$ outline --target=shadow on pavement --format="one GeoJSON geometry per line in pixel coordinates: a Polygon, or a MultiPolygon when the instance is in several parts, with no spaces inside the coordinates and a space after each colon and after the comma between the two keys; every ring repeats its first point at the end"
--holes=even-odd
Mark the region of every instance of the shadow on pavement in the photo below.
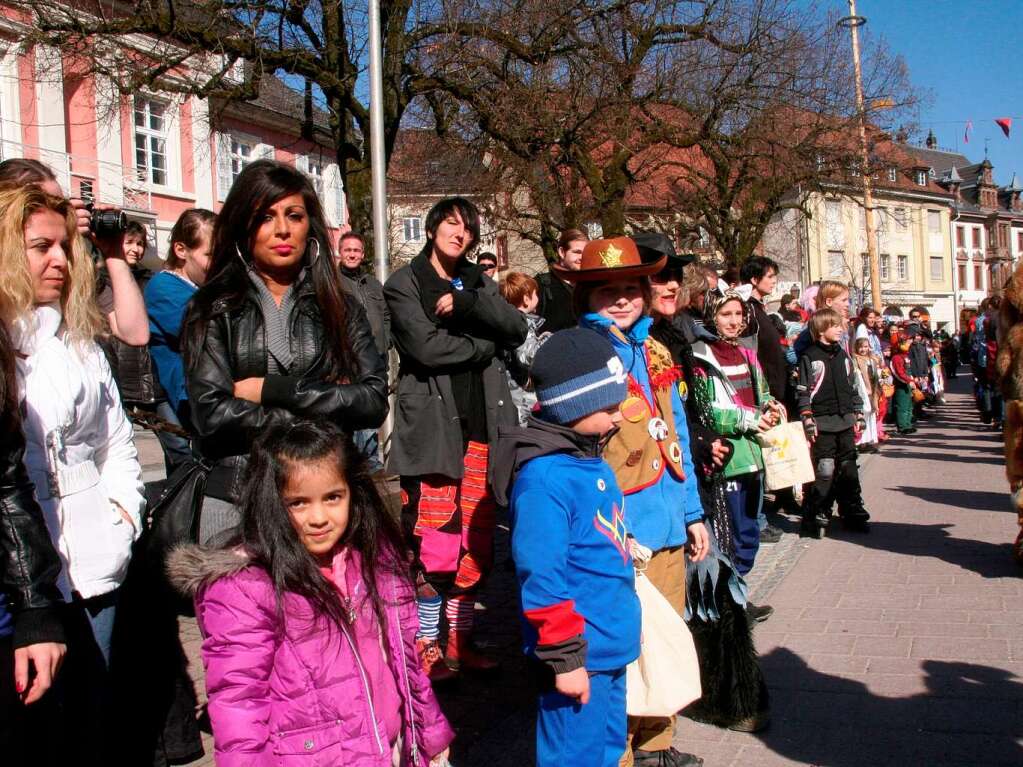
{"type": "Polygon", "coordinates": [[[964,662],[921,661],[927,692],[901,698],[875,695],[860,680],[824,674],[810,668],[800,656],[780,647],[761,659],[772,688],[772,726],[757,737],[765,746],[780,755],[800,763],[833,767],[860,767],[864,765],[1023,765],[1023,685],[1008,671],[964,662]]]}
{"type": "Polygon", "coordinates": [[[1008,536],[1005,544],[996,544],[988,542],[954,537],[948,531],[952,524],[927,524],[872,521],[870,534],[866,535],[844,532],[838,524],[833,534],[829,528],[828,536],[867,548],[919,557],[933,557],[978,574],[986,578],[1019,577],[1019,569],[1012,557],[1012,548],[1008,536]]]}
{"type": "MultiPolygon", "coordinates": [[[[951,506],[969,510],[992,512],[1010,512],[1015,514],[1015,509],[1011,506],[1009,493],[945,488],[899,486],[892,489],[907,495],[937,505],[951,506]]],[[[969,459],[956,459],[967,463],[969,459]]]]}
{"type": "Polygon", "coordinates": [[[895,458],[903,458],[960,463],[968,463],[987,464],[999,466],[1004,466],[1004,459],[1000,456],[991,454],[986,450],[975,450],[983,455],[964,455],[960,452],[956,454],[946,454],[927,452],[912,451],[901,449],[904,445],[900,444],[886,450],[884,455],[895,458]]]}

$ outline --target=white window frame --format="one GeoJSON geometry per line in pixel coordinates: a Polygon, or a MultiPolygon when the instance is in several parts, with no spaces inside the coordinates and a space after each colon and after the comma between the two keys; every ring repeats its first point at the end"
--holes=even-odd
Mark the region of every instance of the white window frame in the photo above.
{"type": "Polygon", "coordinates": [[[927,186],[928,176],[927,171],[923,170],[917,170],[915,173],[915,180],[917,185],[923,187],[927,186]]]}
{"type": "Polygon", "coordinates": [[[229,134],[229,153],[232,185],[247,165],[254,161],[257,157],[256,153],[258,148],[258,143],[241,136],[233,134],[229,134]]]}
{"type": "Polygon", "coordinates": [[[132,106],[132,117],[134,164],[139,180],[156,187],[169,188],[173,186],[171,177],[172,155],[170,149],[170,117],[171,105],[165,101],[147,95],[135,97],[132,106]],[[162,126],[158,129],[151,127],[153,115],[152,107],[158,105],[162,111],[158,116],[162,126]],[[162,157],[162,167],[157,168],[153,160],[157,156],[162,157]],[[140,107],[144,125],[138,125],[140,107]],[[143,138],[143,147],[139,147],[139,138],[143,138]],[[143,154],[143,161],[140,165],[139,152],[143,154]],[[156,173],[162,174],[162,179],[158,180],[156,173]],[[158,151],[154,145],[157,141],[160,146],[158,151]]]}
{"type": "Polygon", "coordinates": [[[929,262],[929,269],[930,279],[933,281],[940,281],[944,280],[944,258],[941,256],[937,256],[931,255],[929,262]],[[936,262],[939,268],[936,276],[935,272],[935,266],[936,262]]]}
{"type": "Polygon", "coordinates": [[[909,280],[909,259],[908,255],[897,255],[897,269],[898,279],[901,283],[909,280]]]}
{"type": "Polygon", "coordinates": [[[216,142],[217,156],[216,160],[217,176],[217,200],[223,202],[237,177],[247,164],[260,159],[274,159],[275,150],[273,146],[262,142],[259,137],[240,131],[230,129],[218,132],[216,142]],[[235,151],[235,143],[251,147],[250,154],[247,158],[235,151]]]}
{"type": "Polygon", "coordinates": [[[928,232],[932,234],[936,234],[941,232],[941,215],[940,211],[934,210],[927,210],[928,228],[928,232]]]}
{"type": "Polygon", "coordinates": [[[890,258],[889,254],[881,254],[879,258],[880,264],[880,278],[882,282],[890,282],[890,258]]]}
{"type": "Polygon", "coordinates": [[[888,181],[893,183],[897,182],[897,169],[894,167],[889,167],[887,173],[888,181]]]}
{"type": "Polygon", "coordinates": [[[403,234],[403,243],[421,242],[424,240],[423,227],[423,219],[419,216],[407,216],[402,218],[403,234]]]}

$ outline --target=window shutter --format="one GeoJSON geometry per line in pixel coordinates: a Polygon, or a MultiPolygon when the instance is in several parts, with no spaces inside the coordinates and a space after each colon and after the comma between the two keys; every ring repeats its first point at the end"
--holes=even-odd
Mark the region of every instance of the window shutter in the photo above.
{"type": "Polygon", "coordinates": [[[217,133],[215,142],[216,146],[217,195],[217,199],[220,203],[225,200],[233,182],[233,178],[231,166],[231,139],[229,134],[217,133]]]}
{"type": "Polygon", "coordinates": [[[295,165],[296,169],[305,174],[308,174],[308,156],[300,154],[301,155],[296,155],[295,161],[295,165]]]}
{"type": "Polygon", "coordinates": [[[261,143],[257,145],[254,153],[256,159],[264,159],[275,160],[275,146],[261,143]]]}
{"type": "Polygon", "coordinates": [[[341,227],[345,224],[344,205],[344,194],[339,169],[336,163],[330,163],[323,170],[323,202],[328,221],[332,227],[341,227]]]}

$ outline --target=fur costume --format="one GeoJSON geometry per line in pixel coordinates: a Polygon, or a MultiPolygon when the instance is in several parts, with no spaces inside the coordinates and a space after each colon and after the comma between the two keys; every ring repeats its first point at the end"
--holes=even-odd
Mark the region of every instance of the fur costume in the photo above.
{"type": "Polygon", "coordinates": [[[1023,565],[1023,263],[1015,271],[1004,291],[997,324],[998,350],[996,360],[996,369],[1005,401],[1006,417],[1004,427],[1004,443],[1007,476],[1012,494],[1012,503],[1017,512],[1021,529],[1015,541],[1013,549],[1017,562],[1023,565]]]}

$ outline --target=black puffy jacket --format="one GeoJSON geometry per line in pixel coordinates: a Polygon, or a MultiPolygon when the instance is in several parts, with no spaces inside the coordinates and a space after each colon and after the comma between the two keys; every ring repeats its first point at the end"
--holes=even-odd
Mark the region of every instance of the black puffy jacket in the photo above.
{"type": "MultiPolygon", "coordinates": [[[[232,467],[230,492],[210,493],[233,499],[237,496],[242,466],[254,440],[269,426],[299,417],[330,420],[348,432],[381,426],[387,414],[387,372],[383,358],[377,350],[366,314],[355,298],[345,295],[348,318],[348,336],[356,372],[350,383],[327,381],[326,335],[311,279],[307,276],[297,288],[296,304],[291,315],[291,349],[294,361],[287,375],[267,375],[268,354],[263,319],[254,286],[237,306],[228,306],[226,301],[214,302],[214,315],[206,326],[202,347],[188,351],[186,377],[192,420],[200,451],[207,458],[232,467]],[[265,378],[260,404],[234,397],[234,382],[255,377],[265,378]]],[[[185,326],[193,324],[196,304],[191,302],[185,326]]]]}

